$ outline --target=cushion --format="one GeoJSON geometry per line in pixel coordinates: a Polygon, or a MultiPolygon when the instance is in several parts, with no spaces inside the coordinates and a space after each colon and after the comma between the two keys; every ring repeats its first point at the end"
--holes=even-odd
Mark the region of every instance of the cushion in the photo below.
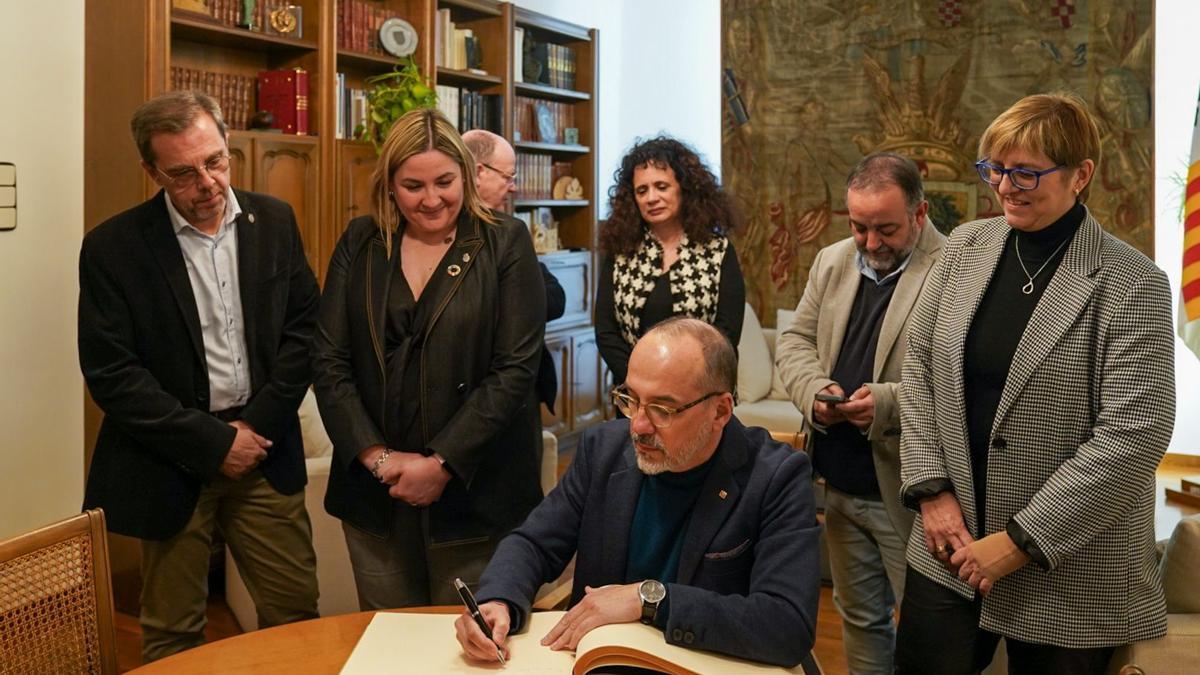
{"type": "Polygon", "coordinates": [[[1166,547],[1161,564],[1161,573],[1168,613],[1200,613],[1200,514],[1183,518],[1177,525],[1166,547]]]}
{"type": "MultiPolygon", "coordinates": [[[[774,362],[778,337],[791,324],[794,314],[794,310],[778,309],[776,311],[775,343],[771,345],[772,362],[774,362]]],[[[780,400],[790,400],[790,396],[782,381],[778,369],[774,369],[772,383],[768,398],[780,400]]]]}
{"type": "Polygon", "coordinates": [[[332,442],[325,430],[313,392],[311,388],[306,393],[298,411],[305,457],[310,458],[332,456],[333,452],[332,442]]]}
{"type": "Polygon", "coordinates": [[[773,365],[760,322],[752,307],[746,303],[742,330],[738,348],[738,357],[737,390],[739,403],[751,403],[762,399],[770,392],[773,365]]]}
{"type": "Polygon", "coordinates": [[[789,401],[765,399],[752,403],[743,403],[734,407],[734,415],[746,426],[758,426],[769,430],[790,433],[803,429],[804,421],[802,413],[789,401]]]}

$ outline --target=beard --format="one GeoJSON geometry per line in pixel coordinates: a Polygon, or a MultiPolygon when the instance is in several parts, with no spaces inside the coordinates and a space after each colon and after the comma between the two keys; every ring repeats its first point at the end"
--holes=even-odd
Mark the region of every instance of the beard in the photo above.
{"type": "MultiPolygon", "coordinates": [[[[903,247],[899,249],[883,246],[875,252],[870,252],[861,246],[856,246],[865,263],[882,277],[895,271],[905,259],[911,255],[920,236],[920,232],[914,223],[910,221],[911,235],[909,240],[905,242],[903,247]]],[[[927,221],[926,226],[930,225],[927,221]]]]}
{"type": "Polygon", "coordinates": [[[691,439],[682,446],[674,456],[653,434],[630,434],[633,441],[639,444],[653,447],[661,452],[666,456],[662,461],[656,461],[645,458],[640,453],[636,455],[638,469],[645,475],[655,475],[674,470],[692,463],[701,450],[707,443],[712,432],[711,426],[706,425],[691,439]]]}

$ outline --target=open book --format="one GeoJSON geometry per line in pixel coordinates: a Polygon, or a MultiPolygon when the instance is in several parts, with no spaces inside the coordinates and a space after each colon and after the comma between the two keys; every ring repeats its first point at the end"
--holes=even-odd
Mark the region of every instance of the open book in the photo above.
{"type": "Polygon", "coordinates": [[[508,645],[511,657],[506,666],[466,660],[455,637],[454,622],[458,615],[379,612],[374,617],[341,671],[342,675],[362,675],[384,673],[422,673],[453,674],[482,672],[491,670],[524,675],[585,675],[610,666],[633,666],[674,675],[687,675],[739,673],[802,673],[800,666],[790,670],[679,647],[667,644],[660,630],[639,623],[611,624],[594,629],[582,639],[575,654],[567,651],[552,651],[539,642],[565,612],[531,613],[527,632],[509,637],[508,645]]]}

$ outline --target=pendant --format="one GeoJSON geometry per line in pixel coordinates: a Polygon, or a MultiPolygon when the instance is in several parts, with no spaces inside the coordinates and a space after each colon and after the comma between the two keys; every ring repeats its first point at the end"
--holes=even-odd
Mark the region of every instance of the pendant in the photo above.
{"type": "Polygon", "coordinates": [[[1030,295],[1033,293],[1034,287],[1033,281],[1034,280],[1030,279],[1027,284],[1023,285],[1022,292],[1026,295],[1030,295]]]}

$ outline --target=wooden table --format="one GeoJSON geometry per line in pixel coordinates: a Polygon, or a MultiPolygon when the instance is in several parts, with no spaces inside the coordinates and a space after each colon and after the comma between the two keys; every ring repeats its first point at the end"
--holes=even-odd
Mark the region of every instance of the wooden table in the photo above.
{"type": "MultiPolygon", "coordinates": [[[[315,619],[251,632],[207,644],[129,671],[138,675],[186,675],[288,673],[339,673],[375,613],[361,612],[315,619]]],[[[456,614],[462,611],[462,606],[436,606],[398,610],[408,612],[456,614]]]]}

